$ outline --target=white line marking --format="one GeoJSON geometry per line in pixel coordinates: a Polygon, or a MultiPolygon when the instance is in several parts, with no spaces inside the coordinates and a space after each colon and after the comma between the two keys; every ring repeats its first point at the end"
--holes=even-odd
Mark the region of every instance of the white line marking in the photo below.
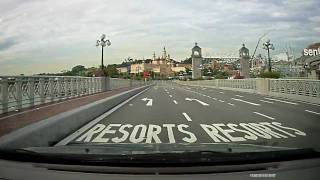
{"type": "Polygon", "coordinates": [[[129,106],[133,106],[133,104],[129,104],[129,106]]]}
{"type": "Polygon", "coordinates": [[[315,114],[320,115],[320,113],[308,110],[304,110],[307,112],[315,114]]]}
{"type": "Polygon", "coordinates": [[[234,106],[234,104],[230,103],[226,103],[229,105],[234,106]]]}
{"type": "Polygon", "coordinates": [[[208,106],[210,105],[197,99],[185,98],[185,100],[190,101],[196,101],[202,105],[204,106],[208,106]]]}
{"type": "Polygon", "coordinates": [[[261,113],[256,112],[252,112],[254,113],[267,118],[272,120],[276,119],[274,118],[261,113]]]}
{"type": "Polygon", "coordinates": [[[84,132],[86,131],[93,126],[99,122],[107,117],[118,109],[120,108],[136,97],[148,90],[149,90],[150,87],[140,92],[126,100],[116,106],[100,116],[86,124],[86,125],[82,127],[78,130],[73,133],[62,140],[53,146],[67,145],[65,144],[67,144],[74,139],[84,132]]]}
{"type": "Polygon", "coordinates": [[[169,94],[168,90],[166,93],[169,94]]]}
{"type": "Polygon", "coordinates": [[[177,104],[179,103],[175,100],[172,101],[176,104],[177,104]]]}
{"type": "Polygon", "coordinates": [[[232,99],[236,101],[244,102],[245,103],[257,106],[260,106],[260,104],[258,104],[246,101],[241,99],[231,98],[232,99]]]}
{"type": "Polygon", "coordinates": [[[238,97],[242,97],[244,96],[238,95],[234,95],[238,97]]]}
{"type": "Polygon", "coordinates": [[[192,120],[188,115],[188,114],[184,112],[182,113],[187,120],[188,121],[192,121],[192,120]]]}
{"type": "Polygon", "coordinates": [[[212,97],[213,100],[218,100],[216,98],[212,97]]]}
{"type": "Polygon", "coordinates": [[[259,101],[263,102],[273,104],[274,102],[262,100],[259,101]]]}
{"type": "Polygon", "coordinates": [[[224,92],[219,92],[220,94],[224,94],[224,92]]]}
{"type": "Polygon", "coordinates": [[[169,97],[172,97],[172,95],[169,95],[169,97]]]}
{"type": "Polygon", "coordinates": [[[220,102],[224,102],[226,101],[220,100],[218,101],[220,102]]]}
{"type": "Polygon", "coordinates": [[[275,99],[269,98],[264,98],[269,100],[281,102],[289,104],[297,105],[299,104],[287,101],[275,99]]]}
{"type": "Polygon", "coordinates": [[[148,101],[146,105],[147,106],[152,106],[153,100],[154,99],[149,99],[146,97],[140,100],[147,101],[148,101]]]}

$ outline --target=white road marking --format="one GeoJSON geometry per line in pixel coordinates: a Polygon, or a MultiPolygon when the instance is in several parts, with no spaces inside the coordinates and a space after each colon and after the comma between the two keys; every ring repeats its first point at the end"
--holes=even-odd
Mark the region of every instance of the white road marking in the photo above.
{"type": "Polygon", "coordinates": [[[263,102],[273,104],[274,102],[262,100],[259,101],[263,102]]]}
{"type": "Polygon", "coordinates": [[[177,104],[179,103],[175,100],[172,101],[176,104],[177,104]]]}
{"type": "Polygon", "coordinates": [[[166,93],[169,94],[168,90],[166,93]]]}
{"type": "Polygon", "coordinates": [[[133,104],[129,104],[129,106],[133,106],[133,104]]]}
{"type": "Polygon", "coordinates": [[[315,114],[320,115],[320,113],[308,110],[304,110],[307,112],[315,114]]]}
{"type": "Polygon", "coordinates": [[[219,92],[220,94],[224,94],[224,92],[219,92]]]}
{"type": "MultiPolygon", "coordinates": [[[[79,129],[56,144],[53,146],[59,146],[68,144],[69,142],[73,140],[81,134],[82,134],[90,128],[92,127],[99,122],[107,117],[115,111],[123,106],[136,97],[145,92],[150,89],[148,88],[144,90],[131,97],[123,102],[119,104],[105,113],[95,119],[91,121],[87,124],[79,129]]],[[[128,92],[124,92],[115,96],[119,96],[128,92]]]]}
{"type": "Polygon", "coordinates": [[[218,101],[220,102],[224,102],[226,101],[220,100],[218,101]]]}
{"type": "Polygon", "coordinates": [[[148,99],[147,97],[140,100],[147,101],[148,101],[146,105],[147,106],[152,106],[153,99],[148,99]]]}
{"type": "Polygon", "coordinates": [[[169,97],[172,97],[172,95],[169,95],[169,97]]]}
{"type": "Polygon", "coordinates": [[[174,90],[173,86],[172,89],[173,90],[174,90]]]}
{"type": "Polygon", "coordinates": [[[204,106],[208,106],[210,105],[197,99],[185,98],[186,101],[196,101],[202,105],[204,106]]]}
{"type": "Polygon", "coordinates": [[[206,90],[208,88],[202,88],[202,90],[206,90]]]}
{"type": "Polygon", "coordinates": [[[236,101],[244,102],[245,103],[257,106],[260,106],[260,104],[258,104],[251,102],[240,99],[232,98],[230,98],[236,101]]]}
{"type": "Polygon", "coordinates": [[[238,95],[234,95],[238,97],[242,97],[244,96],[238,95]]]}
{"type": "Polygon", "coordinates": [[[234,104],[230,103],[226,103],[229,105],[234,106],[234,104]]]}
{"type": "Polygon", "coordinates": [[[216,98],[212,97],[213,100],[218,100],[216,98]]]}
{"type": "Polygon", "coordinates": [[[287,101],[281,100],[270,98],[264,98],[266,99],[274,101],[276,101],[280,102],[294,105],[299,105],[296,103],[287,101]]]}
{"type": "Polygon", "coordinates": [[[257,112],[252,112],[254,113],[267,118],[273,120],[276,118],[271,117],[261,113],[257,112]]]}
{"type": "Polygon", "coordinates": [[[192,121],[192,120],[188,115],[188,114],[184,112],[181,114],[183,114],[187,121],[192,121]]]}

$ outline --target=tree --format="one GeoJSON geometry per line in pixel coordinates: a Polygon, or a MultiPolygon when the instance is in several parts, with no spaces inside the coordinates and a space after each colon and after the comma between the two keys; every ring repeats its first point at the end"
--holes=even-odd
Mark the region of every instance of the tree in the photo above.
{"type": "Polygon", "coordinates": [[[71,74],[74,75],[84,75],[86,70],[85,66],[81,65],[76,65],[78,66],[73,67],[71,71],[71,74]]]}
{"type": "Polygon", "coordinates": [[[115,64],[111,64],[113,65],[108,65],[105,70],[106,75],[110,77],[118,77],[119,74],[117,68],[116,70],[117,65],[115,64]]]}

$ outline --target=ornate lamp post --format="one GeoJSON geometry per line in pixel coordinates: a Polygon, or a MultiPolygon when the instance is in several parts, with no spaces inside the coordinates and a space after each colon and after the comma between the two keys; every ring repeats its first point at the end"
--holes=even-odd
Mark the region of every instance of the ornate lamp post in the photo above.
{"type": "Polygon", "coordinates": [[[270,49],[273,50],[275,49],[272,43],[270,43],[270,40],[267,40],[267,42],[263,43],[263,49],[267,50],[268,54],[268,61],[269,67],[268,68],[270,73],[271,71],[271,67],[272,69],[271,62],[270,53],[270,49]]]}
{"type": "Polygon", "coordinates": [[[110,46],[111,44],[110,40],[109,39],[105,39],[106,37],[105,33],[104,35],[103,33],[100,38],[100,40],[99,38],[96,42],[96,46],[98,46],[96,47],[101,46],[102,53],[101,60],[101,71],[104,72],[104,68],[103,55],[103,48],[106,46],[110,46]]]}

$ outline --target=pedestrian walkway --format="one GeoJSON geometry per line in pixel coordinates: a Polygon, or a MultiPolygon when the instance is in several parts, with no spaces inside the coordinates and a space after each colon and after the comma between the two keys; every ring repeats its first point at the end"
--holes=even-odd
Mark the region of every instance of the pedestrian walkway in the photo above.
{"type": "Polygon", "coordinates": [[[1,136],[28,125],[48,118],[57,114],[71,110],[76,108],[96,101],[108,97],[112,96],[131,89],[136,87],[124,87],[126,88],[121,88],[110,91],[95,94],[84,96],[74,98],[62,101],[51,103],[43,104],[41,105],[23,109],[18,112],[12,112],[0,115],[0,136],[1,136]]]}

